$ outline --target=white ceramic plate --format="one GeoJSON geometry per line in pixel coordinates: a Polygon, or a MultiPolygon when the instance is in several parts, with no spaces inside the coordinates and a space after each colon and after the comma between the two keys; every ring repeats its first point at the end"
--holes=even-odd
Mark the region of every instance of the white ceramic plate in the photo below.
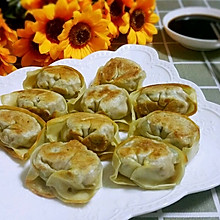
{"type": "Polygon", "coordinates": [[[203,7],[185,7],[187,8],[182,8],[171,11],[166,14],[162,20],[164,28],[168,35],[173,39],[178,42],[185,47],[190,49],[202,51],[206,51],[218,49],[220,48],[220,40],[206,40],[189,37],[180,34],[172,30],[168,27],[169,22],[175,18],[180,17],[178,16],[193,15],[197,15],[212,16],[220,19],[220,11],[219,9],[203,7]]]}
{"type": "MultiPolygon", "coordinates": [[[[220,152],[219,141],[220,119],[220,106],[216,104],[206,101],[200,89],[192,82],[180,79],[175,67],[169,63],[158,59],[157,51],[149,47],[137,45],[125,45],[115,52],[105,51],[96,52],[88,56],[82,60],[68,59],[58,61],[52,65],[63,64],[71,66],[79,70],[85,78],[88,85],[94,77],[98,67],[106,63],[112,57],[123,57],[131,59],[140,64],[147,74],[144,85],[159,83],[174,82],[179,82],[187,84],[196,89],[198,96],[198,112],[191,118],[201,127],[201,138],[199,151],[195,158],[187,165],[184,177],[179,185],[171,190],[165,190],[149,191],[134,187],[124,187],[113,184],[109,179],[110,174],[112,174],[113,170],[110,163],[104,162],[104,169],[103,188],[99,190],[89,203],[85,205],[66,205],[55,199],[48,199],[40,197],[32,193],[25,187],[24,182],[29,166],[29,162],[22,163],[9,157],[4,151],[0,150],[0,199],[1,203],[0,219],[15,220],[27,219],[36,220],[42,219],[51,220],[80,220],[84,219],[89,220],[124,220],[137,215],[154,211],[167,206],[177,201],[188,194],[205,190],[212,188],[220,184],[220,162],[219,158],[220,152]]],[[[19,69],[5,77],[0,77],[0,94],[8,93],[17,90],[22,89],[22,83],[28,70],[36,69],[36,67],[28,67],[19,69]]]]}

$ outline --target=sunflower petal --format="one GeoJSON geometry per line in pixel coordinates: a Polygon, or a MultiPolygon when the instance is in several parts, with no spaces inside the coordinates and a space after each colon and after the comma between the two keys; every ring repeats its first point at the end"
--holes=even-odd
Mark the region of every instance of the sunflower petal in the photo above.
{"type": "Polygon", "coordinates": [[[49,53],[52,59],[55,60],[60,56],[61,50],[60,52],[57,44],[52,44],[51,49],[50,47],[50,52],[49,53]]]}
{"type": "Polygon", "coordinates": [[[37,32],[36,33],[33,39],[34,42],[39,44],[43,42],[44,40],[45,42],[46,37],[45,33],[37,32]]]}
{"type": "Polygon", "coordinates": [[[16,56],[20,57],[24,55],[29,49],[30,41],[29,39],[22,39],[24,38],[20,39],[14,43],[13,48],[13,52],[16,56]]]}
{"type": "Polygon", "coordinates": [[[79,49],[75,49],[73,50],[72,51],[71,56],[72,58],[81,59],[82,58],[81,55],[81,50],[79,49]]]}
{"type": "Polygon", "coordinates": [[[136,32],[137,40],[138,44],[145,45],[146,43],[146,35],[143,33],[145,32],[139,31],[136,32]]]}
{"type": "Polygon", "coordinates": [[[136,32],[132,29],[134,28],[130,28],[130,30],[127,37],[128,44],[136,44],[137,43],[136,32]]]}
{"type": "Polygon", "coordinates": [[[64,49],[64,58],[70,58],[71,56],[72,51],[73,49],[70,44],[64,49]]]}
{"type": "Polygon", "coordinates": [[[55,15],[55,5],[53,4],[49,4],[43,7],[44,12],[47,17],[48,20],[53,20],[55,15]]]}
{"type": "Polygon", "coordinates": [[[130,18],[129,13],[125,13],[122,17],[122,19],[124,23],[124,24],[119,26],[119,30],[122,34],[126,34],[128,31],[130,27],[130,18]]]}
{"type": "Polygon", "coordinates": [[[21,64],[23,67],[32,65],[33,60],[33,56],[32,52],[29,52],[27,53],[23,56],[21,60],[21,64]]]}
{"type": "Polygon", "coordinates": [[[50,41],[46,39],[46,41],[45,39],[43,43],[39,45],[39,50],[41,54],[45,54],[50,51],[51,46],[51,42],[50,41]]]}
{"type": "Polygon", "coordinates": [[[157,28],[152,24],[150,23],[145,23],[144,26],[145,33],[146,32],[152,35],[159,33],[158,32],[157,28]]]}
{"type": "Polygon", "coordinates": [[[153,13],[148,17],[148,22],[149,22],[153,24],[157,23],[159,20],[159,16],[157,14],[153,13]]]}

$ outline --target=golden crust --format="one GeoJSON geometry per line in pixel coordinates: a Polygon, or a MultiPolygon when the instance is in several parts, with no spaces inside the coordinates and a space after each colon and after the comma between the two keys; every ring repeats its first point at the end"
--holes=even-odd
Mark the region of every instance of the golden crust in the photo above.
{"type": "Polygon", "coordinates": [[[111,158],[114,148],[118,144],[119,140],[119,133],[117,124],[107,116],[101,114],[93,113],[80,112],[76,112],[59,117],[51,120],[47,122],[46,137],[50,142],[55,141],[67,141],[75,139],[86,145],[89,149],[95,152],[102,158],[111,158]]]}
{"type": "Polygon", "coordinates": [[[27,75],[26,79],[23,81],[23,85],[24,89],[38,88],[37,87],[36,77],[40,74],[44,73],[53,75],[55,80],[62,79],[68,81],[69,81],[72,79],[78,79],[81,74],[80,72],[73,68],[65,65],[58,65],[54,66],[49,66],[43,67],[33,71],[28,72],[27,75]],[[28,76],[29,77],[33,77],[31,78],[36,80],[33,81],[29,80],[28,76]]]}
{"type": "Polygon", "coordinates": [[[143,154],[148,155],[148,157],[153,159],[157,159],[163,156],[167,156],[169,152],[167,150],[167,146],[165,143],[161,142],[157,142],[151,139],[146,138],[139,136],[141,137],[132,137],[126,140],[127,144],[124,145],[124,147],[120,147],[120,146],[124,144],[122,142],[120,145],[116,150],[118,154],[121,158],[131,157],[133,155],[138,155],[143,154]]]}
{"type": "Polygon", "coordinates": [[[185,152],[189,160],[193,158],[197,152],[200,138],[200,130],[197,124],[188,117],[188,116],[173,112],[156,110],[158,111],[152,112],[146,116],[142,117],[131,123],[130,128],[128,132],[129,136],[134,135],[139,135],[157,140],[164,141],[172,144],[180,149],[185,152]]]}
{"type": "Polygon", "coordinates": [[[141,68],[138,64],[131,60],[124,58],[117,57],[111,59],[103,66],[98,69],[96,76],[92,85],[109,84],[113,84],[119,87],[126,89],[129,93],[133,91],[134,91],[142,86],[142,83],[146,76],[146,74],[141,68]]]}
{"type": "Polygon", "coordinates": [[[44,71],[48,73],[53,74],[56,78],[60,78],[65,80],[69,80],[73,78],[78,78],[81,73],[75,69],[71,67],[64,65],[58,65],[56,66],[49,66],[43,67],[42,71],[44,71]]]}
{"type": "Polygon", "coordinates": [[[17,107],[2,105],[4,106],[0,106],[0,122],[1,126],[0,135],[0,146],[11,156],[18,159],[23,160],[27,160],[30,156],[32,152],[35,148],[39,137],[45,125],[44,120],[37,115],[25,109],[17,107]],[[7,129],[5,129],[6,127],[7,125],[7,129]]]}
{"type": "Polygon", "coordinates": [[[166,143],[140,136],[133,136],[126,139],[119,144],[115,150],[113,156],[112,163],[114,170],[114,174],[110,178],[113,182],[117,184],[124,185],[138,186],[145,189],[164,189],[171,188],[178,184],[181,180],[183,176],[186,162],[186,158],[184,154],[176,147],[168,143],[166,143]]]}
{"type": "Polygon", "coordinates": [[[23,88],[26,89],[39,88],[44,89],[51,90],[60,94],[68,101],[68,105],[69,111],[74,111],[74,108],[75,104],[80,98],[83,94],[86,88],[86,85],[85,80],[83,76],[80,72],[73,68],[68,66],[62,65],[58,65],[54,66],[49,66],[40,68],[33,71],[31,71],[27,72],[27,76],[23,82],[23,88]]]}
{"type": "Polygon", "coordinates": [[[62,115],[67,114],[68,110],[66,101],[63,96],[62,96],[58,93],[49,90],[41,89],[25,89],[27,90],[23,90],[17,91],[7,94],[1,96],[1,100],[3,104],[3,105],[7,105],[19,107],[24,108],[40,116],[43,120],[48,121],[49,119],[57,117],[62,115]]]}
{"type": "Polygon", "coordinates": [[[128,127],[128,125],[131,121],[132,117],[131,112],[131,105],[128,92],[124,89],[111,84],[104,84],[102,85],[98,85],[90,87],[84,93],[80,102],[80,110],[86,112],[103,114],[106,115],[116,122],[119,126],[119,129],[123,131],[124,127],[128,127]]]}
{"type": "Polygon", "coordinates": [[[132,104],[134,108],[135,117],[139,118],[144,116],[148,114],[153,111],[159,110],[163,110],[175,112],[187,115],[188,116],[193,115],[197,110],[197,97],[196,92],[193,88],[189,86],[184,84],[172,83],[167,83],[165,84],[159,84],[151,85],[143,87],[136,91],[131,94],[130,97],[132,104]]]}
{"type": "Polygon", "coordinates": [[[88,150],[83,144],[76,140],[71,140],[73,141],[62,143],[64,142],[58,142],[46,143],[38,147],[34,152],[31,158],[31,166],[26,177],[26,185],[31,191],[40,196],[48,198],[52,198],[56,197],[66,203],[87,203],[102,185],[102,175],[103,169],[100,161],[96,154],[88,150]]]}

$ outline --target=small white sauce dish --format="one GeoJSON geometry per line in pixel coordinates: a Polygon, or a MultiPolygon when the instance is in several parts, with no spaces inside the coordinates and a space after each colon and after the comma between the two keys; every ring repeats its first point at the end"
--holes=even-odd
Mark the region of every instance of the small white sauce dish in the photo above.
{"type": "MultiPolygon", "coordinates": [[[[163,25],[165,30],[170,37],[185,47],[193,50],[204,51],[208,51],[218,49],[220,48],[220,38],[215,40],[216,39],[203,39],[191,37],[186,36],[178,33],[169,28],[169,24],[172,20],[181,16],[209,16],[214,17],[218,19],[220,19],[220,11],[219,9],[203,7],[185,7],[187,8],[182,8],[174,10],[166,14],[163,19],[163,25]]],[[[202,25],[201,28],[203,28],[202,25]]]]}

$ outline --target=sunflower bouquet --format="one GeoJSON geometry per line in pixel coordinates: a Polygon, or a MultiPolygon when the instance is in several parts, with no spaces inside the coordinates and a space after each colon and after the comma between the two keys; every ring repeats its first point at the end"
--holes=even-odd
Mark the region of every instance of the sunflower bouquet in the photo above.
{"type": "Polygon", "coordinates": [[[154,12],[155,8],[155,0],[99,0],[95,1],[89,0],[12,0],[8,8],[16,7],[17,10],[13,9],[11,11],[18,14],[14,15],[9,11],[4,11],[4,6],[0,12],[0,75],[6,75],[16,69],[18,64],[23,67],[32,65],[37,66],[46,66],[59,59],[68,58],[72,58],[81,59],[93,52],[101,50],[107,50],[111,48],[112,42],[121,35],[125,36],[127,43],[132,44],[140,44],[144,45],[153,41],[153,35],[157,34],[157,30],[154,24],[158,22],[159,18],[154,12]]]}

